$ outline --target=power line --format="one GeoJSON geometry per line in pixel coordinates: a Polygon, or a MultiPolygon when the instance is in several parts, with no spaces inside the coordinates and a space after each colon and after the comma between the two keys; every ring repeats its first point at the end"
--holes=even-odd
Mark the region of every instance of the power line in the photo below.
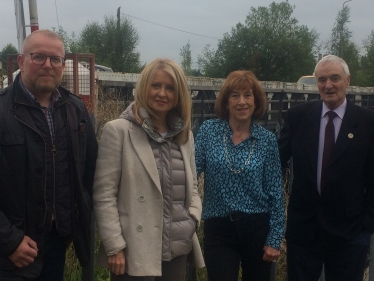
{"type": "Polygon", "coordinates": [[[122,13],[121,14],[126,16],[132,18],[149,23],[166,28],[181,32],[191,34],[197,36],[213,39],[217,40],[221,40],[218,38],[212,37],[199,34],[182,30],[174,28],[159,24],[146,20],[142,19],[132,16],[122,13]]]}

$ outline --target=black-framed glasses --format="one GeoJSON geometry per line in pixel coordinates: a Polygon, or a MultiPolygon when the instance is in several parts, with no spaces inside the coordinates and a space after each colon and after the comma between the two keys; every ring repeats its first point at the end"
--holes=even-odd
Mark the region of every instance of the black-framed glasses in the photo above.
{"type": "Polygon", "coordinates": [[[50,62],[53,67],[58,68],[62,67],[65,61],[65,58],[58,56],[48,56],[42,53],[30,53],[32,62],[37,65],[42,65],[46,62],[47,58],[50,58],[50,62]]]}

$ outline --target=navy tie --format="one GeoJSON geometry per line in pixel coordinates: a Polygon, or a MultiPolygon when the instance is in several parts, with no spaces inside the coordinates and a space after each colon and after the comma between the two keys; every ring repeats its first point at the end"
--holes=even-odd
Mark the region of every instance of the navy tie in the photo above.
{"type": "Polygon", "coordinates": [[[329,111],[325,114],[328,115],[329,119],[325,129],[325,136],[324,145],[323,156],[321,172],[321,179],[320,183],[321,189],[321,195],[323,190],[326,183],[328,165],[333,149],[335,142],[335,129],[334,125],[333,120],[337,115],[334,111],[329,111]]]}

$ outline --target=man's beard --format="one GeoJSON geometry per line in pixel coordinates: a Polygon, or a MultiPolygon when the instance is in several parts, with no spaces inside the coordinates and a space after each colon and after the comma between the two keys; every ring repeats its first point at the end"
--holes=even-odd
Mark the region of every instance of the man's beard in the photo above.
{"type": "Polygon", "coordinates": [[[59,79],[54,79],[53,81],[45,82],[41,83],[36,80],[32,81],[33,87],[37,93],[50,93],[54,91],[60,84],[61,82],[61,78],[59,79]]]}

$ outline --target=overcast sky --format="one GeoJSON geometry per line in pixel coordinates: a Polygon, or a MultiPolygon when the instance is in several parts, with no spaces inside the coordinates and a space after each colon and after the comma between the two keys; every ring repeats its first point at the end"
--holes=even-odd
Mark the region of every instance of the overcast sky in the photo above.
{"type": "MultiPolygon", "coordinates": [[[[129,15],[141,39],[137,48],[141,55],[141,61],[146,63],[157,57],[168,57],[180,63],[180,49],[189,42],[191,46],[193,62],[193,68],[197,68],[197,55],[201,54],[202,49],[208,44],[215,49],[219,40],[206,37],[222,39],[224,34],[231,31],[231,28],[240,22],[244,23],[251,7],[267,6],[274,1],[268,0],[160,0],[129,0],[125,1],[107,0],[37,0],[37,6],[40,29],[56,27],[60,24],[70,37],[72,32],[79,34],[86,23],[90,21],[103,21],[103,16],[112,14],[116,16],[117,8],[121,7],[122,16],[129,15]],[[188,32],[183,32],[159,26],[161,25],[188,32]],[[190,33],[204,35],[199,36],[190,33]]],[[[342,8],[344,0],[289,0],[290,4],[295,5],[293,16],[302,24],[311,29],[315,29],[320,35],[320,41],[328,39],[331,33],[338,11],[342,8]]],[[[367,38],[374,28],[374,0],[353,0],[345,4],[350,7],[350,22],[348,26],[353,33],[353,41],[361,46],[363,39],[367,38]]],[[[14,4],[14,0],[0,0],[0,51],[6,44],[11,43],[18,48],[14,4]]],[[[28,1],[24,1],[24,8],[26,25],[30,23],[28,1]]],[[[30,28],[26,27],[26,35],[30,34],[30,28]]]]}

